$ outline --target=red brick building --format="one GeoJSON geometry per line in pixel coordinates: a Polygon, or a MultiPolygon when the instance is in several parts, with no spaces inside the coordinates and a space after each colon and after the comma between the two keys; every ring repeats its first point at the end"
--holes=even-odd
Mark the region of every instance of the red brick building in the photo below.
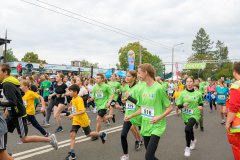
{"type": "Polygon", "coordinates": [[[77,60],[73,60],[72,62],[71,60],[71,66],[80,67],[82,67],[82,61],[77,60]]]}

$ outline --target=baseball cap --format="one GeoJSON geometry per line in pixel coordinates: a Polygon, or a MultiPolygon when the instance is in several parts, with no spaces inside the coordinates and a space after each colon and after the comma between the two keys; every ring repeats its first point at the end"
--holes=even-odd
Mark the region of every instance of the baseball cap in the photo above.
{"type": "Polygon", "coordinates": [[[50,78],[55,78],[56,80],[56,75],[51,75],[50,78]]]}

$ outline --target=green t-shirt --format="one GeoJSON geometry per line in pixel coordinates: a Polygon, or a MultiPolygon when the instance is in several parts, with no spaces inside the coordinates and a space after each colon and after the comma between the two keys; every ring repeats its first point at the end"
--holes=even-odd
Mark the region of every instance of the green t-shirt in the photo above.
{"type": "Polygon", "coordinates": [[[124,97],[126,91],[127,91],[129,87],[126,83],[123,87],[121,84],[120,90],[121,88],[120,92],[122,93],[122,97],[124,97]]]}
{"type": "Polygon", "coordinates": [[[146,82],[145,81],[141,81],[139,80],[138,84],[140,87],[146,85],[146,82]]]}
{"type": "Polygon", "coordinates": [[[145,85],[139,88],[138,93],[138,99],[137,105],[141,106],[141,113],[142,119],[141,130],[140,134],[144,136],[151,136],[151,134],[153,134],[160,137],[162,136],[166,128],[166,116],[157,123],[155,123],[151,124],[150,122],[151,118],[161,115],[165,112],[165,107],[168,107],[170,104],[169,98],[168,98],[165,90],[163,86],[156,82],[156,83],[151,86],[152,87],[147,87],[147,85],[145,85]]]}
{"type": "MultiPolygon", "coordinates": [[[[39,98],[35,98],[34,100],[34,104],[38,104],[39,102],[39,98]]],[[[32,82],[31,85],[34,85],[35,86],[32,82]]]]}
{"type": "Polygon", "coordinates": [[[168,82],[164,82],[163,85],[163,86],[166,92],[168,90],[169,86],[168,82]]]}
{"type": "MultiPolygon", "coordinates": [[[[128,99],[126,102],[126,107],[125,116],[128,116],[134,113],[138,110],[139,110],[140,106],[136,104],[135,106],[132,102],[131,103],[128,99]],[[133,106],[135,107],[130,107],[133,106]]],[[[130,88],[128,86],[127,91],[131,97],[137,100],[138,98],[138,91],[140,87],[139,85],[135,84],[134,86],[130,88]]],[[[129,120],[132,124],[133,125],[137,126],[141,126],[141,123],[142,119],[141,115],[137,115],[139,116],[134,117],[129,120]]]]}
{"type": "Polygon", "coordinates": [[[42,85],[39,87],[43,89],[43,97],[48,96],[49,96],[49,91],[45,91],[45,89],[49,89],[49,88],[51,84],[51,82],[47,80],[48,81],[44,81],[40,84],[42,85]]]}
{"type": "Polygon", "coordinates": [[[203,94],[205,91],[205,85],[202,81],[202,83],[199,83],[199,91],[203,94]]]}
{"type": "Polygon", "coordinates": [[[114,93],[114,99],[112,100],[117,101],[118,95],[119,94],[115,92],[117,91],[115,90],[120,89],[121,85],[120,83],[116,81],[114,82],[110,81],[108,84],[114,93]]]}
{"type": "Polygon", "coordinates": [[[106,106],[108,102],[108,101],[113,93],[113,92],[110,87],[106,84],[103,83],[100,87],[98,84],[94,85],[93,89],[93,93],[92,94],[94,98],[95,96],[95,102],[97,106],[97,108],[98,110],[103,109],[107,109],[106,106]]]}
{"type": "Polygon", "coordinates": [[[202,96],[200,92],[198,91],[190,92],[186,90],[185,90],[181,92],[178,98],[177,105],[183,105],[185,103],[189,103],[189,105],[188,106],[183,108],[182,110],[182,114],[183,120],[186,124],[188,122],[189,118],[193,118],[198,122],[201,117],[199,107],[198,109],[199,104],[203,104],[202,100],[202,96]]]}

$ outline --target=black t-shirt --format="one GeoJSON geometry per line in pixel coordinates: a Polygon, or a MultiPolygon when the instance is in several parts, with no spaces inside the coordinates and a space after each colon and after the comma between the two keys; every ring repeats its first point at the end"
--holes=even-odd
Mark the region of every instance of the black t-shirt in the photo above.
{"type": "Polygon", "coordinates": [[[66,92],[66,88],[68,88],[66,84],[64,83],[63,83],[60,85],[59,85],[56,83],[54,87],[55,88],[55,92],[58,94],[64,94],[66,92]]]}
{"type": "Polygon", "coordinates": [[[38,91],[37,87],[33,84],[30,85],[31,91],[36,92],[38,91]]]}
{"type": "Polygon", "coordinates": [[[29,72],[30,70],[31,72],[31,70],[33,67],[33,65],[31,64],[27,64],[26,66],[29,72]]]}

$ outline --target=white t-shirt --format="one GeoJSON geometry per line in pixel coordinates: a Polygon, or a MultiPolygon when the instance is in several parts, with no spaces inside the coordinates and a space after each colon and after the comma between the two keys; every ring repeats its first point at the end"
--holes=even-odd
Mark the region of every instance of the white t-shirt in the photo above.
{"type": "Polygon", "coordinates": [[[89,96],[92,97],[92,93],[91,93],[93,90],[94,84],[93,86],[89,84],[87,87],[88,87],[89,91],[89,96]]]}
{"type": "Polygon", "coordinates": [[[88,94],[88,92],[84,86],[81,86],[80,89],[80,91],[78,95],[80,96],[80,97],[88,94]]]}
{"type": "Polygon", "coordinates": [[[168,93],[173,93],[174,91],[175,86],[172,82],[172,84],[169,83],[168,93]]]}
{"type": "Polygon", "coordinates": [[[65,83],[67,86],[68,87],[72,85],[70,81],[68,81],[65,83]]]}

